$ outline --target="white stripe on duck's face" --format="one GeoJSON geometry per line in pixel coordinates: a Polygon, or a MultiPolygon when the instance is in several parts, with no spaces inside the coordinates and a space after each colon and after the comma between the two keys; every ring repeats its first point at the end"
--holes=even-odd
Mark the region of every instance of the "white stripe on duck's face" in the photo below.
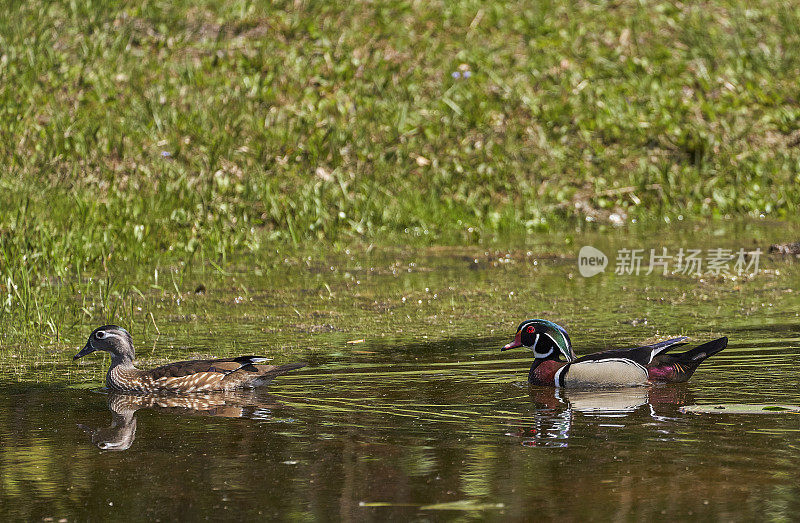
{"type": "MultiPolygon", "coordinates": [[[[121,343],[128,344],[128,340],[124,337],[119,334],[115,333],[111,331],[97,331],[94,337],[98,340],[105,340],[109,338],[114,338],[118,339],[121,343]]],[[[97,348],[99,349],[107,347],[109,345],[104,345],[101,347],[97,347],[92,340],[92,337],[90,337],[90,343],[93,348],[97,348]]]]}
{"type": "Polygon", "coordinates": [[[532,350],[536,359],[545,359],[550,357],[555,353],[558,346],[553,338],[546,332],[538,332],[534,326],[528,326],[523,329],[521,340],[523,344],[532,350]]]}
{"type": "Polygon", "coordinates": [[[107,350],[113,346],[128,347],[132,347],[132,339],[129,333],[124,329],[115,325],[105,325],[94,330],[89,338],[88,343],[90,347],[96,350],[107,350]]]}
{"type": "Polygon", "coordinates": [[[555,349],[554,345],[551,345],[549,349],[545,352],[539,352],[536,350],[541,336],[538,332],[535,336],[535,340],[531,348],[534,354],[535,358],[542,359],[547,358],[553,354],[555,349]]]}

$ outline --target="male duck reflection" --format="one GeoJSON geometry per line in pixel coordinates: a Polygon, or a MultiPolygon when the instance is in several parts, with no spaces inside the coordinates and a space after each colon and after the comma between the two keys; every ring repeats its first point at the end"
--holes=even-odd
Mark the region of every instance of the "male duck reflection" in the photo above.
{"type": "Polygon", "coordinates": [[[550,321],[539,319],[530,319],[519,324],[514,340],[500,350],[506,350],[523,346],[530,348],[534,351],[535,360],[530,369],[528,379],[531,384],[538,385],[575,388],[580,387],[612,387],[642,385],[653,382],[672,383],[685,382],[690,378],[702,361],[724,349],[728,340],[724,337],[708,342],[686,352],[678,354],[665,354],[670,350],[685,344],[686,337],[680,337],[641,347],[628,349],[617,349],[591,354],[577,358],[572,349],[571,342],[565,329],[550,321]]]}
{"type": "Polygon", "coordinates": [[[149,370],[140,370],[134,366],[134,349],[131,335],[124,329],[115,325],[105,325],[94,330],[90,336],[85,347],[73,357],[73,361],[98,350],[108,351],[111,356],[111,365],[106,376],[106,385],[110,390],[134,392],[163,392],[186,393],[259,387],[267,384],[278,375],[303,367],[305,363],[296,363],[279,366],[262,365],[268,358],[257,356],[241,356],[236,358],[182,361],[169,364],[149,370]]]}
{"type": "MultiPolygon", "coordinates": [[[[670,422],[680,418],[669,417],[681,406],[693,401],[690,389],[684,386],[677,385],[673,387],[619,387],[603,389],[567,389],[548,387],[531,387],[530,396],[534,406],[534,413],[529,422],[505,434],[509,436],[519,438],[522,445],[528,447],[568,447],[570,438],[575,436],[582,437],[608,437],[608,427],[612,425],[621,426],[641,425],[649,421],[670,422]],[[579,415],[586,419],[605,420],[609,423],[575,422],[579,415]]],[[[659,425],[651,425],[660,438],[675,427],[659,425]]]]}

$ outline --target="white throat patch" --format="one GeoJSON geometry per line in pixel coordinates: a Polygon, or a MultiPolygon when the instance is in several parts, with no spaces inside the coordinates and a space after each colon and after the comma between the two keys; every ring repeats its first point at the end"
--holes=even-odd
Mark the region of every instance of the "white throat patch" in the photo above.
{"type": "Polygon", "coordinates": [[[534,343],[531,348],[534,354],[535,358],[541,358],[541,359],[549,357],[553,352],[555,348],[551,347],[550,350],[545,353],[538,352],[536,349],[541,334],[537,333],[535,338],[534,343]]]}

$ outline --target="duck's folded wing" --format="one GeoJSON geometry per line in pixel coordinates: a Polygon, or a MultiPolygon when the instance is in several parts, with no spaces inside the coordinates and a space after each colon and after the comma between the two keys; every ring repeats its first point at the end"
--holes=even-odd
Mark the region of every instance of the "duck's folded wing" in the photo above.
{"type": "Polygon", "coordinates": [[[253,356],[242,356],[235,358],[204,360],[192,360],[176,362],[152,369],[149,373],[156,380],[161,378],[174,377],[181,377],[199,373],[219,373],[224,375],[240,370],[252,372],[259,372],[255,365],[268,360],[268,358],[253,356]]]}
{"type": "Polygon", "coordinates": [[[684,341],[689,338],[685,336],[667,340],[653,344],[644,346],[653,350],[654,356],[668,351],[680,346],[685,345],[689,342],[684,341]]]}
{"type": "Polygon", "coordinates": [[[577,363],[583,361],[594,361],[615,358],[622,358],[631,360],[643,366],[648,365],[656,355],[660,354],[679,346],[687,344],[683,341],[689,338],[686,337],[679,337],[650,345],[634,348],[613,349],[580,357],[573,363],[577,363]]]}

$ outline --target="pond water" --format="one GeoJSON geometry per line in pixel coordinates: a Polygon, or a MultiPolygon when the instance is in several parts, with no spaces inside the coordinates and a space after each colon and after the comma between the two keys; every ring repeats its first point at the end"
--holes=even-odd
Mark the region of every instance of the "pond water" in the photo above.
{"type": "Polygon", "coordinates": [[[305,360],[310,366],[276,379],[268,388],[237,393],[172,396],[111,395],[99,388],[109,361],[95,354],[75,364],[70,359],[101,320],[87,317],[94,305],[86,300],[60,343],[44,348],[8,347],[2,356],[8,370],[0,388],[0,518],[6,520],[166,519],[417,520],[440,519],[621,519],[684,518],[721,520],[794,519],[800,510],[800,419],[796,414],[682,413],[681,406],[726,403],[800,405],[800,265],[794,257],[761,254],[759,274],[748,277],[651,273],[614,274],[619,249],[699,249],[766,250],[770,243],[800,239],[797,226],[756,223],[718,224],[557,234],[504,248],[358,248],[332,253],[269,253],[232,260],[225,266],[167,277],[133,273],[125,283],[139,289],[125,323],[135,338],[140,367],[194,357],[270,354],[278,364],[305,360]],[[521,319],[543,316],[567,327],[578,355],[681,335],[700,342],[723,335],[731,339],[728,348],[703,364],[688,384],[597,391],[576,391],[529,387],[525,381],[531,353],[520,350],[500,353],[521,319]],[[588,244],[609,255],[607,271],[587,279],[578,274],[577,252],[588,244]]]}

